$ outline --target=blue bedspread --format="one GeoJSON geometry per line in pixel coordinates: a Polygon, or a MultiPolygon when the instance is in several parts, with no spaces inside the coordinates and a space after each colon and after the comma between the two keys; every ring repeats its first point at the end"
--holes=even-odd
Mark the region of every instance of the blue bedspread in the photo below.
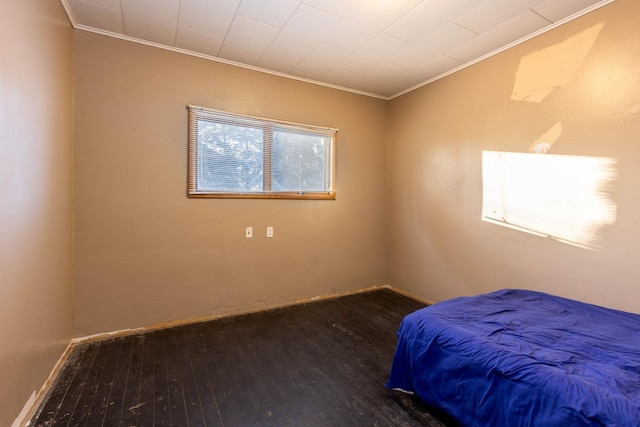
{"type": "Polygon", "coordinates": [[[457,298],[432,305],[406,316],[398,330],[398,342],[387,387],[416,393],[428,404],[441,408],[465,426],[640,426],[640,315],[618,311],[537,292],[521,290],[502,290],[481,296],[457,298]]]}

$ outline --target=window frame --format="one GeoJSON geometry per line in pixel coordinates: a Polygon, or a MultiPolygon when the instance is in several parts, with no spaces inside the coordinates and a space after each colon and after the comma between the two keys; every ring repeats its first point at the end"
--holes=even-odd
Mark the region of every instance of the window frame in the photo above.
{"type": "Polygon", "coordinates": [[[188,173],[187,198],[262,199],[293,199],[336,200],[336,141],[337,129],[264,118],[205,108],[192,105],[188,105],[188,173]],[[264,133],[262,152],[263,156],[263,177],[262,191],[253,192],[214,191],[198,189],[199,160],[198,155],[198,121],[209,121],[213,123],[219,123],[236,124],[243,127],[253,127],[262,129],[264,133]],[[277,129],[298,131],[300,133],[314,133],[325,136],[328,140],[330,145],[327,150],[328,158],[325,164],[327,168],[325,179],[329,181],[328,190],[322,191],[272,191],[272,175],[273,133],[277,129]]]}

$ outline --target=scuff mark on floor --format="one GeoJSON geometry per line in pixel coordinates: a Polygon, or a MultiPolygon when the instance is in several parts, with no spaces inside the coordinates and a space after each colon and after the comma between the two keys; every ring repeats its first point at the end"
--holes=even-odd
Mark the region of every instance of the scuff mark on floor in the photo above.
{"type": "Polygon", "coordinates": [[[143,402],[137,405],[135,405],[129,408],[130,411],[134,410],[144,405],[147,402],[143,402]]]}

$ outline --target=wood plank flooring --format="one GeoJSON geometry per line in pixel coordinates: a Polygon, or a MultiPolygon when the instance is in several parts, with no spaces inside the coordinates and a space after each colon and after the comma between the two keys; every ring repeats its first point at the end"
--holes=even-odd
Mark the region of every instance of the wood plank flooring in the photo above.
{"type": "Polygon", "coordinates": [[[413,398],[384,388],[396,342],[396,330],[405,315],[424,305],[387,289],[370,292],[251,314],[232,317],[78,345],[73,351],[49,393],[31,422],[33,426],[400,426],[445,426],[453,423],[413,398]]]}

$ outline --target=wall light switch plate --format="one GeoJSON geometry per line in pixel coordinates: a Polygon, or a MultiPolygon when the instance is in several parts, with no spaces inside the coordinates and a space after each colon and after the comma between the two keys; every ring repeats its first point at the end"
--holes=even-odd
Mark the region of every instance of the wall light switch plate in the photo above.
{"type": "Polygon", "coordinates": [[[246,227],[245,232],[245,238],[252,238],[253,236],[253,228],[251,227],[246,227]]]}
{"type": "Polygon", "coordinates": [[[270,226],[266,228],[266,237],[271,238],[273,237],[273,231],[274,233],[273,227],[270,226]]]}

